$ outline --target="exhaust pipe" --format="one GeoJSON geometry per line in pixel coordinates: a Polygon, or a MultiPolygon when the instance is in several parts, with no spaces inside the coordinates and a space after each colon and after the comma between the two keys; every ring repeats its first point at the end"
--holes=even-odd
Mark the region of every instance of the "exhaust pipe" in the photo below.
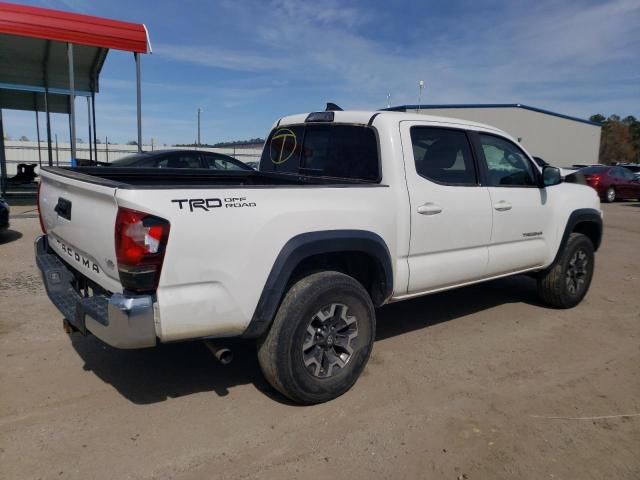
{"type": "Polygon", "coordinates": [[[223,346],[217,344],[210,340],[205,340],[204,342],[206,346],[220,363],[223,365],[227,365],[231,363],[233,359],[233,354],[231,350],[223,346]]]}
{"type": "Polygon", "coordinates": [[[73,333],[78,331],[75,326],[73,326],[65,317],[63,320],[63,329],[69,336],[73,333]]]}

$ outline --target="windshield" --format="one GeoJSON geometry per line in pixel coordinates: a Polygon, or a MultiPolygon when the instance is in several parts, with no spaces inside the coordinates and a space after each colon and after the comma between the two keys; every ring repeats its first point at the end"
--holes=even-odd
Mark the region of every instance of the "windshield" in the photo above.
{"type": "Polygon", "coordinates": [[[377,139],[374,131],[371,127],[340,124],[305,124],[301,125],[291,125],[275,128],[265,145],[260,163],[260,171],[327,177],[341,178],[371,182],[379,182],[381,176],[379,164],[377,139]]]}

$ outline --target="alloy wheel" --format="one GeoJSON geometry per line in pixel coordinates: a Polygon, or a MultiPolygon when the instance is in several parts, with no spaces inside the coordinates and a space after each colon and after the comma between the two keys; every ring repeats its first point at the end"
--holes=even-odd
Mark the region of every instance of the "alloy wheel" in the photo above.
{"type": "Polygon", "coordinates": [[[315,377],[324,378],[331,377],[335,375],[348,364],[353,354],[353,341],[358,337],[358,323],[356,317],[350,314],[348,306],[338,303],[334,303],[324,307],[314,314],[307,327],[302,348],[304,365],[309,373],[315,377]]]}
{"type": "Polygon", "coordinates": [[[566,279],[567,291],[572,295],[576,295],[582,291],[585,287],[587,274],[588,274],[589,262],[587,254],[584,250],[580,249],[575,251],[570,260],[568,266],[566,273],[566,279]]]}

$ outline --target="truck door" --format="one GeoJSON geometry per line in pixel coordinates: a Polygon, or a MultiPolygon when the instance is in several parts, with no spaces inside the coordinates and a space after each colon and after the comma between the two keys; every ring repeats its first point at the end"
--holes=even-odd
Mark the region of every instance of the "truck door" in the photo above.
{"type": "Polygon", "coordinates": [[[486,187],[481,186],[468,135],[463,129],[436,127],[419,122],[404,121],[400,126],[411,212],[411,233],[408,263],[410,275],[408,290],[409,294],[438,289],[483,278],[486,274],[488,261],[488,246],[490,241],[492,216],[490,198],[486,187]]]}
{"type": "Polygon", "coordinates": [[[520,147],[504,137],[485,133],[476,133],[474,138],[479,143],[480,165],[485,171],[485,182],[490,192],[493,216],[493,224],[489,254],[489,274],[493,276],[510,273],[542,265],[547,261],[549,254],[548,242],[551,233],[550,229],[553,216],[550,211],[549,192],[538,187],[535,168],[532,162],[520,147]]]}

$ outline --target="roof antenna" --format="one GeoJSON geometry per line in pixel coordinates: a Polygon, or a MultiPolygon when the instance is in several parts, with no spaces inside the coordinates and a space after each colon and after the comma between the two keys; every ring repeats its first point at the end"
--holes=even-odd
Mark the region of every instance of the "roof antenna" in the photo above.
{"type": "Polygon", "coordinates": [[[343,109],[336,104],[331,102],[327,102],[326,106],[325,111],[343,111],[343,109]]]}

